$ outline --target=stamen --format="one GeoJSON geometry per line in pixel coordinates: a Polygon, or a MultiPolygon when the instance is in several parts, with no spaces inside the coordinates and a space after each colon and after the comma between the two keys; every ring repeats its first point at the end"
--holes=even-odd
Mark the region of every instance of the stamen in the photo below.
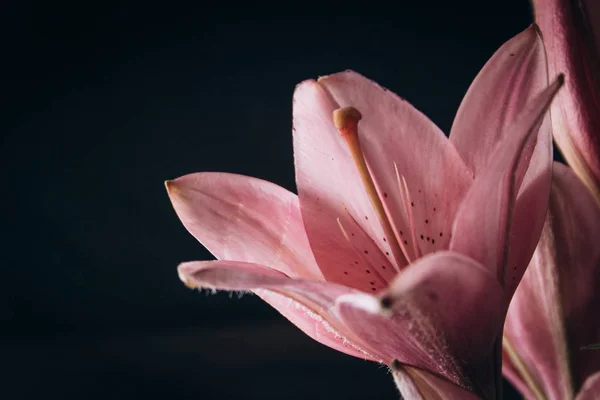
{"type": "Polygon", "coordinates": [[[414,218],[412,208],[413,203],[411,199],[409,190],[405,178],[399,174],[398,168],[395,162],[394,163],[395,172],[400,194],[404,209],[406,218],[408,223],[408,227],[411,237],[414,255],[415,259],[420,258],[421,255],[414,227],[414,218]]]}
{"type": "Polygon", "coordinates": [[[350,238],[346,232],[341,222],[339,217],[338,216],[337,221],[341,231],[348,242],[352,242],[350,240],[350,238]]]}
{"type": "Polygon", "coordinates": [[[345,107],[333,111],[333,121],[348,145],[364,185],[369,198],[375,210],[381,225],[387,238],[393,256],[399,269],[408,264],[408,260],[405,256],[401,249],[398,238],[396,236],[380,199],[369,171],[358,139],[358,123],[362,117],[359,111],[353,107],[345,107]]]}

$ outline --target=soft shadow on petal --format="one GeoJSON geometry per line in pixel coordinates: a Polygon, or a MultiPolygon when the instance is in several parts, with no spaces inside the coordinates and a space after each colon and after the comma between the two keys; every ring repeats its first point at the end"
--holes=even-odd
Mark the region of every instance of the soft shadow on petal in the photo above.
{"type": "Polygon", "coordinates": [[[551,185],[553,152],[550,117],[548,113],[541,124],[535,149],[531,157],[530,163],[518,193],[515,203],[511,222],[513,227],[510,232],[509,246],[506,281],[509,286],[517,287],[523,273],[523,267],[528,264],[535,249],[544,224],[547,206],[548,197],[551,185]]]}
{"type": "Polygon", "coordinates": [[[450,139],[475,177],[481,173],[493,154],[496,146],[506,135],[511,134],[505,128],[513,123],[518,114],[540,93],[545,89],[548,83],[546,60],[542,41],[534,26],[530,27],[502,45],[481,70],[471,85],[459,108],[451,130],[450,139]]]}
{"type": "Polygon", "coordinates": [[[525,400],[539,400],[533,394],[519,374],[516,368],[513,364],[506,352],[503,352],[502,368],[502,372],[504,376],[519,392],[523,396],[525,400]]]}
{"type": "Polygon", "coordinates": [[[356,357],[380,362],[382,357],[363,344],[337,317],[330,312],[337,298],[344,295],[360,293],[353,289],[335,284],[301,279],[292,279],[280,272],[257,264],[229,261],[185,262],[178,267],[180,278],[188,287],[238,291],[252,290],[313,339],[334,349],[356,357]]]}
{"type": "Polygon", "coordinates": [[[494,342],[500,332],[507,306],[504,294],[495,277],[473,260],[456,253],[440,252],[425,257],[400,274],[378,304],[363,295],[347,295],[338,299],[338,312],[340,317],[353,332],[381,354],[386,354],[402,362],[434,372],[457,384],[481,394],[494,394],[492,359],[494,342]]]}
{"type": "Polygon", "coordinates": [[[472,182],[472,177],[458,153],[440,129],[424,115],[405,100],[354,71],[346,71],[320,78],[319,83],[325,87],[337,104],[343,107],[352,106],[358,109],[363,117],[359,124],[359,137],[366,159],[384,203],[387,207],[402,241],[406,240],[411,258],[416,258],[411,250],[414,245],[419,247],[421,255],[448,248],[449,234],[457,209],[472,182]],[[412,204],[403,203],[394,166],[401,176],[405,178],[412,204]],[[418,239],[416,244],[412,244],[405,212],[405,206],[411,209],[414,216],[414,228],[418,239]]]}
{"type": "Polygon", "coordinates": [[[525,364],[551,399],[569,398],[589,375],[600,369],[600,357],[592,351],[581,351],[580,347],[598,340],[600,336],[600,320],[594,317],[600,307],[600,251],[598,245],[600,241],[600,211],[591,195],[572,170],[561,164],[555,163],[553,183],[548,216],[536,252],[511,304],[505,327],[505,335],[512,343],[525,364]]]}
{"type": "Polygon", "coordinates": [[[477,400],[481,398],[473,393],[458,386],[450,382],[445,379],[430,373],[424,370],[397,362],[393,362],[391,367],[394,380],[399,391],[404,399],[419,400],[477,400]]]}
{"type": "Polygon", "coordinates": [[[283,188],[272,183],[255,178],[235,174],[206,172],[191,174],[166,182],[167,190],[175,210],[188,231],[219,259],[242,261],[261,264],[281,271],[292,277],[300,277],[318,279],[322,277],[309,245],[301,215],[297,196],[283,188]]]}
{"type": "Polygon", "coordinates": [[[566,79],[565,89],[559,94],[551,109],[554,137],[566,160],[579,176],[593,194],[596,200],[600,205],[600,78],[598,70],[600,59],[600,3],[596,0],[569,1],[565,0],[532,0],[535,19],[541,30],[548,58],[548,65],[550,76],[564,72],[566,79]]]}
{"type": "Polygon", "coordinates": [[[317,262],[327,280],[369,291],[373,280],[377,287],[383,287],[394,278],[396,270],[388,242],[384,241],[384,233],[364,186],[347,144],[333,124],[332,112],[339,107],[319,83],[311,80],[298,85],[294,94],[293,114],[294,136],[294,151],[296,178],[302,215],[308,237],[317,262]]]}
{"type": "Polygon", "coordinates": [[[578,394],[575,400],[595,400],[600,399],[600,372],[598,372],[588,378],[578,394]]]}
{"type": "MultiPolygon", "coordinates": [[[[520,180],[524,177],[518,175],[519,164],[524,151],[533,143],[551,101],[563,82],[562,76],[533,100],[512,125],[506,128],[510,133],[497,145],[491,160],[475,180],[460,208],[453,229],[453,235],[450,248],[477,260],[497,276],[509,296],[513,293],[527,265],[514,265],[508,270],[509,252],[512,248],[530,244],[530,240],[521,239],[520,229],[522,224],[531,221],[512,221],[520,180]]],[[[532,221],[536,221],[545,215],[546,209],[543,202],[539,208],[530,209],[532,221]]],[[[549,181],[548,185],[532,186],[542,193],[535,198],[546,198],[549,194],[549,181]]],[[[547,168],[551,168],[550,159],[547,168]]]]}

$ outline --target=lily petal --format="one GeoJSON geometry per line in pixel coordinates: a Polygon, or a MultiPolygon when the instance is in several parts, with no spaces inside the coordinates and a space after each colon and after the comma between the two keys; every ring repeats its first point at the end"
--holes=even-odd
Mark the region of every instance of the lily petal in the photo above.
{"type": "Polygon", "coordinates": [[[416,368],[408,365],[404,365],[395,361],[392,365],[392,373],[397,387],[404,398],[414,400],[476,400],[481,399],[473,393],[462,388],[444,379],[419,368],[416,368]]]}
{"type": "Polygon", "coordinates": [[[265,265],[283,272],[292,277],[302,277],[322,280],[322,276],[310,248],[302,220],[297,196],[283,188],[272,183],[255,178],[227,173],[206,173],[190,174],[165,183],[176,212],[186,228],[197,239],[218,259],[242,261],[265,265]]]}
{"type": "Polygon", "coordinates": [[[339,107],[319,83],[309,80],[299,85],[294,94],[293,118],[294,130],[294,150],[296,177],[302,216],[314,255],[327,281],[332,281],[371,292],[371,281],[379,287],[385,287],[393,278],[399,265],[393,260],[389,242],[384,241],[383,228],[377,223],[378,218],[367,194],[347,144],[334,126],[332,117],[333,111],[339,107]]]}
{"type": "MultiPolygon", "coordinates": [[[[522,234],[529,231],[521,228],[528,223],[536,222],[544,218],[546,211],[544,203],[529,202],[527,220],[513,220],[516,196],[522,176],[518,176],[520,159],[527,147],[534,145],[538,131],[551,101],[563,82],[561,76],[556,81],[540,94],[520,115],[514,123],[506,128],[509,133],[497,146],[489,163],[476,179],[461,206],[455,222],[450,249],[465,254],[480,262],[496,275],[505,288],[507,295],[512,295],[527,265],[509,265],[508,251],[520,251],[514,249],[531,242],[522,234]],[[511,230],[511,222],[515,229],[511,230]]],[[[547,189],[543,184],[530,187],[540,191],[547,189]]],[[[547,198],[547,191],[534,198],[547,198]]]]}
{"type": "MultiPolygon", "coordinates": [[[[353,71],[347,71],[319,78],[319,83],[324,86],[340,107],[352,106],[358,109],[363,117],[359,125],[359,136],[365,157],[383,200],[399,233],[400,240],[405,241],[409,251],[414,246],[404,208],[410,208],[414,216],[413,222],[419,250],[422,255],[448,248],[450,228],[458,207],[472,182],[472,177],[461,158],[440,129],[423,114],[406,101],[376,83],[353,71]],[[407,184],[412,205],[401,198],[398,180],[395,172],[396,168],[407,184]]],[[[416,255],[411,254],[413,261],[416,255]]]]}
{"type": "MultiPolygon", "coordinates": [[[[507,128],[524,108],[548,85],[547,66],[543,43],[536,27],[532,25],[527,29],[508,41],[492,56],[475,79],[464,98],[459,109],[451,131],[450,140],[455,146],[472,172],[476,176],[483,172],[497,145],[505,136],[513,134],[507,128]]],[[[528,221],[520,224],[518,231],[519,235],[512,240],[520,246],[512,246],[508,256],[508,266],[527,265],[534,250],[544,222],[544,210],[550,186],[552,156],[551,128],[550,119],[546,118],[539,129],[535,146],[528,146],[524,149],[515,172],[518,195],[513,217],[514,221],[528,221]],[[541,209],[541,213],[531,213],[536,209],[541,209]]],[[[517,282],[518,276],[511,283],[517,282]]]]}
{"type": "Polygon", "coordinates": [[[577,396],[575,400],[596,400],[600,398],[600,371],[588,378],[580,391],[577,396]]]}
{"type": "Polygon", "coordinates": [[[526,400],[539,400],[531,391],[519,374],[516,367],[513,364],[509,356],[504,351],[503,355],[502,366],[502,372],[505,378],[518,390],[521,395],[526,400]]]}
{"type": "Polygon", "coordinates": [[[589,316],[596,315],[600,304],[600,294],[597,289],[600,285],[600,229],[600,211],[591,195],[572,170],[561,164],[555,163],[552,191],[548,215],[540,241],[530,265],[511,303],[505,326],[505,335],[511,342],[524,363],[551,399],[571,398],[585,378],[600,369],[600,358],[592,352],[580,351],[580,347],[600,338],[600,320],[589,316]]]}
{"type": "Polygon", "coordinates": [[[565,90],[561,91],[551,109],[554,137],[566,160],[592,192],[596,200],[600,204],[600,82],[599,74],[600,50],[600,7],[596,0],[569,1],[563,0],[532,0],[536,21],[541,29],[548,58],[548,65],[550,77],[562,71],[567,77],[565,90]]]}
{"type": "Polygon", "coordinates": [[[350,295],[338,298],[338,312],[340,317],[353,332],[372,348],[397,360],[438,374],[463,387],[481,394],[493,394],[493,382],[486,381],[491,375],[493,347],[497,335],[501,329],[507,305],[503,291],[495,277],[473,260],[456,253],[439,252],[422,258],[409,268],[401,273],[379,303],[364,295],[350,295]]]}
{"type": "Polygon", "coordinates": [[[371,351],[344,326],[330,311],[337,297],[357,293],[354,289],[329,283],[291,278],[280,272],[257,264],[229,261],[207,261],[203,262],[186,262],[177,267],[181,279],[188,287],[226,290],[230,291],[251,290],[272,306],[309,336],[319,342],[334,349],[356,357],[374,361],[381,361],[381,356],[371,351]]]}
{"type": "MultiPolygon", "coordinates": [[[[511,125],[521,111],[540,93],[546,88],[548,80],[545,54],[543,44],[534,26],[530,27],[514,37],[500,47],[481,70],[471,85],[459,108],[451,130],[450,139],[475,177],[483,171],[494,152],[497,144],[506,136],[513,133],[504,128],[511,125]]],[[[520,164],[526,165],[527,157],[520,164]]]]}

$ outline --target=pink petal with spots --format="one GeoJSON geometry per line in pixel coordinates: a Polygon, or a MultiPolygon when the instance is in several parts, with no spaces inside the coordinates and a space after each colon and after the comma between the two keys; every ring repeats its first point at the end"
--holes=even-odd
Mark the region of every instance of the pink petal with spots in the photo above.
{"type": "Polygon", "coordinates": [[[253,291],[276,309],[309,336],[315,340],[334,349],[359,358],[377,361],[383,357],[362,343],[330,310],[333,306],[336,298],[344,295],[360,293],[353,289],[338,285],[323,282],[290,278],[279,271],[256,264],[230,261],[208,261],[204,262],[189,262],[181,264],[178,269],[181,280],[191,287],[227,290],[231,291],[248,290],[253,291]]]}
{"type": "Polygon", "coordinates": [[[600,241],[600,211],[591,195],[572,170],[561,164],[555,164],[552,190],[548,216],[536,252],[511,304],[505,326],[505,335],[512,343],[523,362],[536,378],[549,399],[571,398],[587,377],[600,369],[600,357],[593,351],[581,351],[580,347],[598,340],[600,336],[600,320],[594,317],[600,307],[600,249],[598,245],[600,241]]]}
{"type": "Polygon", "coordinates": [[[326,280],[365,290],[371,291],[371,281],[379,288],[385,287],[395,274],[395,266],[388,243],[383,241],[384,234],[346,143],[333,124],[332,113],[338,106],[319,83],[311,80],[302,83],[295,89],[293,110],[295,170],[302,215],[312,250],[326,280]]]}
{"type": "Polygon", "coordinates": [[[352,106],[358,109],[363,117],[359,124],[359,137],[366,159],[379,190],[380,195],[387,207],[402,241],[406,240],[411,260],[417,258],[412,250],[413,245],[405,207],[412,211],[418,248],[422,254],[448,248],[449,234],[458,206],[471,184],[472,178],[461,158],[440,129],[424,115],[406,101],[374,82],[353,71],[347,71],[320,78],[319,83],[324,86],[339,106],[352,106]],[[408,187],[411,205],[402,200],[395,170],[395,164],[400,175],[404,177],[408,187]]]}
{"type": "Polygon", "coordinates": [[[575,400],[596,400],[600,398],[600,372],[598,372],[588,378],[580,391],[577,396],[575,400]]]}
{"type": "Polygon", "coordinates": [[[421,369],[396,362],[392,364],[392,373],[397,387],[403,399],[420,400],[477,400],[481,398],[473,393],[450,382],[440,377],[421,369]]]}
{"type": "Polygon", "coordinates": [[[187,175],[166,183],[169,195],[175,210],[188,231],[219,259],[242,261],[261,264],[281,271],[292,277],[323,279],[310,248],[302,220],[297,196],[275,184],[258,179],[229,173],[211,173],[207,172],[187,175]]]}
{"type": "MultiPolygon", "coordinates": [[[[518,175],[521,158],[526,149],[533,144],[552,99],[562,84],[562,79],[558,79],[542,93],[522,112],[513,125],[506,128],[510,133],[498,144],[493,156],[486,168],[479,174],[461,206],[455,221],[450,249],[467,255],[480,262],[495,274],[505,287],[506,293],[511,296],[527,265],[509,265],[509,251],[515,251],[523,255],[519,247],[530,244],[530,238],[522,237],[524,233],[531,233],[526,229],[521,229],[527,224],[539,224],[539,219],[543,221],[546,211],[545,202],[537,203],[532,201],[523,203],[530,205],[526,221],[513,219],[518,187],[518,175]]],[[[537,199],[547,198],[550,186],[540,178],[540,183],[528,185],[541,193],[534,193],[529,195],[537,199]]]]}
{"type": "Polygon", "coordinates": [[[502,289],[494,276],[476,262],[457,253],[441,252],[422,258],[399,275],[387,292],[383,294],[381,303],[373,301],[371,296],[361,295],[349,295],[338,298],[338,314],[348,327],[370,347],[403,363],[415,366],[443,376],[456,384],[482,394],[493,394],[493,367],[492,358],[494,342],[501,329],[507,305],[502,289]]]}
{"type": "MultiPolygon", "coordinates": [[[[504,128],[512,123],[525,106],[546,88],[548,80],[545,55],[542,41],[535,28],[531,26],[501,46],[481,70],[471,85],[459,108],[451,130],[450,139],[475,177],[483,171],[494,152],[497,144],[507,135],[512,134],[504,128]]],[[[526,170],[527,156],[520,163],[521,169],[526,170]]]]}

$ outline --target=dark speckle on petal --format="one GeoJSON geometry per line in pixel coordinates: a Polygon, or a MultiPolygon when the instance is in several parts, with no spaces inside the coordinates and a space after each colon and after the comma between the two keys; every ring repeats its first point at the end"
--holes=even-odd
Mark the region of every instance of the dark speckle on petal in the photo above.
{"type": "Polygon", "coordinates": [[[428,298],[432,301],[437,301],[439,297],[435,292],[427,292],[427,294],[428,298]]]}

